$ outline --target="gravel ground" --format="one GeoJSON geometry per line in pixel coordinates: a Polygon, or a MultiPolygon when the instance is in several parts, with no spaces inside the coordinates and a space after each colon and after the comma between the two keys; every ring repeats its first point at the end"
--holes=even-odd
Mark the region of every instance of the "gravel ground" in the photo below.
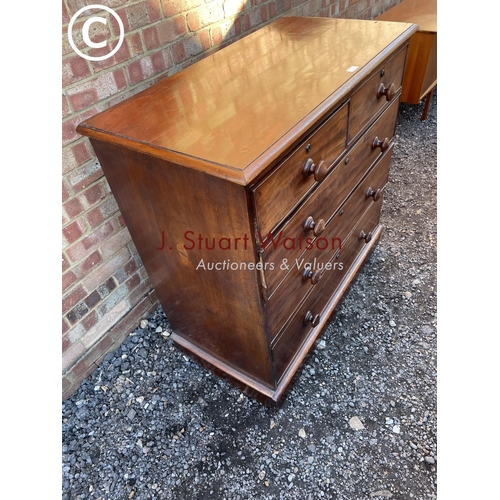
{"type": "Polygon", "coordinates": [[[436,130],[437,92],[426,122],[419,119],[424,106],[401,105],[389,184],[386,189],[382,220],[386,228],[379,243],[322,336],[282,408],[278,412],[258,404],[182,355],[169,338],[170,325],[161,308],[140,324],[117,351],[108,355],[103,363],[62,406],[63,470],[62,479],[63,499],[301,499],[435,499],[437,459],[436,424],[436,130]]]}

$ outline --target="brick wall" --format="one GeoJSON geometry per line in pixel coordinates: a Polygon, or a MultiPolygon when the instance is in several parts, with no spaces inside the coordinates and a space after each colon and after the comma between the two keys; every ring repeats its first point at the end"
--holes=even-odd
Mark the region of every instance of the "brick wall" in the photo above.
{"type": "MultiPolygon", "coordinates": [[[[68,40],[68,24],[75,13],[83,7],[95,3],[89,0],[63,0],[62,113],[62,223],[63,231],[62,274],[62,309],[63,397],[68,397],[100,362],[107,352],[114,350],[143,317],[157,306],[157,298],[88,140],[78,135],[74,129],[81,121],[146,88],[280,16],[317,16],[371,19],[401,0],[103,0],[99,3],[113,9],[122,20],[125,30],[124,43],[111,58],[100,61],[88,61],[75,53],[68,40]]],[[[73,29],[75,45],[83,52],[91,56],[107,55],[118,42],[119,26],[113,16],[105,11],[91,10],[78,16],[73,29]],[[81,33],[85,19],[96,15],[108,19],[106,24],[92,23],[89,36],[94,43],[107,41],[108,46],[102,49],[87,47],[81,33]]]]}

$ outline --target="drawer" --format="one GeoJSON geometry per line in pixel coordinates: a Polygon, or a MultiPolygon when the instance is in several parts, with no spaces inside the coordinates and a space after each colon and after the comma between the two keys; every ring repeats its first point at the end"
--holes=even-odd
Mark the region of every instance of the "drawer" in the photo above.
{"type": "Polygon", "coordinates": [[[289,212],[300,203],[307,193],[323,180],[328,170],[335,161],[346,150],[348,105],[345,104],[311,134],[268,176],[252,190],[258,226],[263,235],[272,231],[289,212]]]}
{"type": "Polygon", "coordinates": [[[357,136],[363,129],[387,103],[396,97],[401,87],[405,60],[407,50],[405,47],[392,58],[376,69],[365,83],[353,94],[350,104],[349,131],[349,142],[357,136]]]}
{"type": "Polygon", "coordinates": [[[267,267],[265,273],[268,298],[272,295],[286,275],[288,270],[281,268],[279,264],[286,258],[289,262],[294,261],[315,238],[315,232],[320,237],[321,230],[373,164],[383,152],[393,137],[398,110],[398,100],[396,100],[370,128],[347,155],[332,171],[319,187],[304,203],[295,214],[272,238],[261,233],[257,236],[264,244],[263,261],[275,264],[267,267]],[[376,139],[382,141],[383,146],[372,148],[373,144],[376,139]]]}
{"type": "Polygon", "coordinates": [[[276,337],[279,331],[310,289],[317,286],[323,279],[327,279],[330,274],[335,273],[338,266],[334,261],[331,265],[332,269],[328,270],[327,265],[338,250],[342,248],[353,228],[367,209],[373,204],[380,206],[382,198],[382,190],[387,182],[392,151],[391,147],[360,184],[325,228],[324,232],[310,244],[310,249],[303,251],[299,257],[294,259],[287,259],[287,263],[290,267],[290,271],[276,292],[269,299],[267,305],[268,327],[272,341],[276,337]]]}
{"type": "Polygon", "coordinates": [[[324,271],[332,273],[327,278],[323,280],[313,289],[304,302],[298,309],[281,336],[277,339],[272,348],[276,377],[280,379],[308,336],[312,334],[316,327],[312,324],[318,324],[324,309],[342,282],[348,275],[351,267],[369,240],[371,234],[377,227],[379,220],[381,204],[377,202],[370,207],[356,226],[347,241],[344,247],[333,261],[340,262],[335,271],[324,271]],[[342,262],[342,269],[339,268],[342,262]]]}

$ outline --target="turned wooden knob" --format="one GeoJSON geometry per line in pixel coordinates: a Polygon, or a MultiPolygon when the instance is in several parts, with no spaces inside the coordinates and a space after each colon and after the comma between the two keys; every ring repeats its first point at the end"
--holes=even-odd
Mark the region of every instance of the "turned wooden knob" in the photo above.
{"type": "Polygon", "coordinates": [[[326,165],[324,161],[320,161],[318,165],[315,164],[311,158],[308,158],[304,165],[303,172],[306,176],[310,175],[314,175],[315,180],[318,182],[322,181],[326,175],[327,171],[326,165]]]}
{"type": "Polygon", "coordinates": [[[384,83],[380,83],[380,84],[377,91],[377,99],[378,99],[385,95],[387,101],[391,101],[395,95],[396,93],[396,87],[394,83],[392,83],[389,87],[385,87],[384,83]]]}
{"type": "Polygon", "coordinates": [[[364,239],[367,244],[372,238],[372,232],[366,233],[362,230],[359,235],[358,238],[358,240],[360,240],[364,239]]]}
{"type": "Polygon", "coordinates": [[[388,138],[387,137],[382,140],[380,140],[377,135],[373,140],[372,145],[372,150],[374,150],[378,147],[380,147],[381,151],[384,152],[389,148],[390,143],[388,138]]]}
{"type": "Polygon", "coordinates": [[[315,327],[319,324],[320,319],[320,315],[318,314],[314,316],[311,312],[312,311],[307,311],[307,312],[304,317],[304,318],[303,322],[305,326],[307,323],[311,323],[312,326],[315,327]]]}
{"type": "Polygon", "coordinates": [[[303,273],[302,278],[304,281],[310,278],[312,286],[319,282],[321,278],[321,271],[319,270],[314,271],[314,272],[310,269],[305,269],[303,273]]]}
{"type": "Polygon", "coordinates": [[[377,189],[375,192],[370,186],[366,192],[366,198],[373,197],[373,201],[377,201],[380,199],[381,195],[381,189],[377,189]]]}
{"type": "Polygon", "coordinates": [[[314,235],[317,236],[321,234],[324,230],[326,226],[325,222],[323,219],[319,219],[316,223],[311,215],[306,220],[303,227],[305,232],[312,230],[313,230],[314,235]]]}

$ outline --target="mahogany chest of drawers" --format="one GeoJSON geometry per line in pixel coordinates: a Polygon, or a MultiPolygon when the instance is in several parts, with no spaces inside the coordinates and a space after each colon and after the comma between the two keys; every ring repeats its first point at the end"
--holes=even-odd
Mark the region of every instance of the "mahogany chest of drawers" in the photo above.
{"type": "Polygon", "coordinates": [[[354,20],[284,17],[79,125],[78,131],[89,138],[173,330],[172,339],[188,355],[266,405],[280,406],[293,377],[381,233],[379,219],[384,187],[387,181],[408,43],[417,26],[412,24],[354,20]]]}

